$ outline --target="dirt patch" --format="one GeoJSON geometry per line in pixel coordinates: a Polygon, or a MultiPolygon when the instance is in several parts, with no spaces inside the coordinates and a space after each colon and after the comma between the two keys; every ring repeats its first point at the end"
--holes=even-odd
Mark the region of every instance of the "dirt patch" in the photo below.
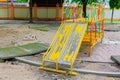
{"type": "Polygon", "coordinates": [[[16,45],[21,45],[29,43],[38,42],[46,43],[50,43],[52,39],[54,36],[54,32],[45,32],[37,30],[33,30],[28,28],[22,28],[24,27],[20,28],[1,28],[0,31],[0,43],[3,45],[0,45],[0,48],[11,46],[16,45]],[[23,40],[25,36],[26,35],[30,35],[28,34],[35,35],[36,36],[36,40],[33,40],[31,41],[32,40],[26,41],[23,40]]]}

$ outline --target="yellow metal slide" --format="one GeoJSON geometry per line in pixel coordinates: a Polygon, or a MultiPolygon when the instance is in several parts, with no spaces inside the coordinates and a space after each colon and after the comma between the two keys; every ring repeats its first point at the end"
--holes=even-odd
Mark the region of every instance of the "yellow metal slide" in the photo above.
{"type": "Polygon", "coordinates": [[[73,65],[76,58],[82,42],[87,28],[87,23],[74,23],[68,22],[64,23],[64,21],[59,28],[54,38],[52,43],[51,44],[49,48],[43,56],[41,69],[45,69],[46,70],[58,72],[63,73],[69,72],[70,74],[74,74],[74,72],[72,72],[73,65]],[[61,65],[68,66],[66,67],[70,68],[70,71],[61,70],[61,66],[60,68],[61,65]],[[52,64],[52,67],[48,66],[47,65],[46,67],[47,63],[52,64]]]}

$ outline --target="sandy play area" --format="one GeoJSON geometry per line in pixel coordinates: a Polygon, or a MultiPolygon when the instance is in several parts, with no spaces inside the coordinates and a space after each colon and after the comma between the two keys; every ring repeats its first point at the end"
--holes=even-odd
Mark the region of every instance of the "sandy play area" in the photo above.
{"type": "MultiPolygon", "coordinates": [[[[80,73],[76,76],[72,76],[63,74],[59,74],[57,73],[44,71],[39,69],[39,67],[32,66],[27,64],[21,63],[17,61],[7,61],[3,63],[0,63],[0,80],[120,80],[120,78],[118,77],[110,77],[97,75],[89,74],[84,74],[80,73]]],[[[55,34],[56,30],[56,28],[58,28],[59,23],[55,26],[51,25],[51,23],[49,23],[48,25],[47,23],[43,25],[45,25],[48,27],[55,28],[55,30],[49,31],[43,31],[31,29],[30,27],[41,26],[38,24],[27,24],[23,25],[19,24],[18,25],[14,24],[4,24],[1,26],[7,26],[5,27],[0,28],[0,48],[5,48],[5,47],[22,45],[24,44],[36,42],[40,42],[50,44],[55,34]],[[35,40],[23,40],[25,36],[26,35],[30,35],[29,34],[37,36],[35,40]],[[11,26],[13,27],[10,27],[11,26]]],[[[91,59],[98,61],[96,60],[99,58],[95,58],[96,54],[101,52],[107,52],[110,50],[106,51],[105,48],[100,51],[101,50],[96,50],[99,48],[96,48],[101,46],[104,47],[104,45],[113,45],[113,49],[109,49],[112,51],[111,54],[114,53],[120,54],[120,42],[119,44],[120,38],[120,31],[105,31],[105,35],[104,38],[103,43],[99,43],[93,51],[93,52],[94,59],[93,58],[93,56],[91,59]]],[[[85,62],[81,63],[78,59],[75,63],[75,67],[77,67],[81,69],[86,69],[91,70],[102,71],[117,72],[119,71],[120,73],[120,66],[116,64],[102,63],[95,63],[85,62]]],[[[42,54],[38,54],[36,55],[28,56],[24,57],[24,58],[39,62],[41,61],[42,54]]],[[[120,24],[115,24],[113,25],[105,25],[107,29],[114,26],[115,28],[120,26],[120,24]]],[[[98,60],[102,60],[104,59],[110,61],[110,57],[104,57],[104,58],[101,56],[101,59],[98,60]],[[108,59],[105,59],[106,58],[108,59]]],[[[80,57],[76,58],[79,59],[80,59],[80,57]]],[[[52,24],[56,23],[54,22],[52,23],[52,24]]],[[[98,56],[99,57],[100,59],[100,56],[98,56]]],[[[86,59],[88,58],[83,58],[86,59]]],[[[88,59],[89,60],[90,60],[90,58],[88,59]]]]}

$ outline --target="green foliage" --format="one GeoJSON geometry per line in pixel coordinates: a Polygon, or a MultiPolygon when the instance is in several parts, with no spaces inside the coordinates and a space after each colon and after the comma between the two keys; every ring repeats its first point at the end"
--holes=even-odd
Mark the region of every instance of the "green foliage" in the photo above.
{"type": "Polygon", "coordinates": [[[83,4],[87,4],[85,3],[89,4],[92,4],[93,2],[97,3],[96,2],[98,3],[99,0],[73,0],[71,1],[76,3],[83,4]]]}
{"type": "Polygon", "coordinates": [[[21,3],[25,3],[29,1],[27,0],[16,0],[16,2],[21,3]]]}
{"type": "Polygon", "coordinates": [[[82,4],[82,0],[72,0],[73,4],[75,1],[75,3],[82,4]]]}
{"type": "Polygon", "coordinates": [[[111,9],[115,8],[118,9],[120,8],[120,0],[110,0],[109,3],[111,9]]]}
{"type": "Polygon", "coordinates": [[[98,0],[88,0],[88,4],[92,4],[93,2],[98,3],[98,0]]]}

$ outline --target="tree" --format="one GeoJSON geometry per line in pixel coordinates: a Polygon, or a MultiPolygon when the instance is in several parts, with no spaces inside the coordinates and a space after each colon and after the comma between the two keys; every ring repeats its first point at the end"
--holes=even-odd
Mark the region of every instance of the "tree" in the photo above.
{"type": "Polygon", "coordinates": [[[83,17],[86,18],[86,8],[88,1],[89,0],[81,0],[83,5],[83,17]]]}
{"type": "Polygon", "coordinates": [[[71,1],[79,4],[82,4],[83,6],[83,17],[86,18],[87,17],[86,14],[86,7],[88,4],[92,4],[92,2],[98,2],[100,0],[73,0],[71,1]]]}
{"type": "Polygon", "coordinates": [[[120,8],[120,0],[111,0],[109,1],[110,9],[112,9],[111,20],[111,24],[113,21],[114,10],[115,8],[118,9],[120,8]]]}
{"type": "Polygon", "coordinates": [[[29,5],[29,10],[30,14],[29,21],[31,23],[33,23],[32,14],[32,0],[30,0],[29,5]]]}

